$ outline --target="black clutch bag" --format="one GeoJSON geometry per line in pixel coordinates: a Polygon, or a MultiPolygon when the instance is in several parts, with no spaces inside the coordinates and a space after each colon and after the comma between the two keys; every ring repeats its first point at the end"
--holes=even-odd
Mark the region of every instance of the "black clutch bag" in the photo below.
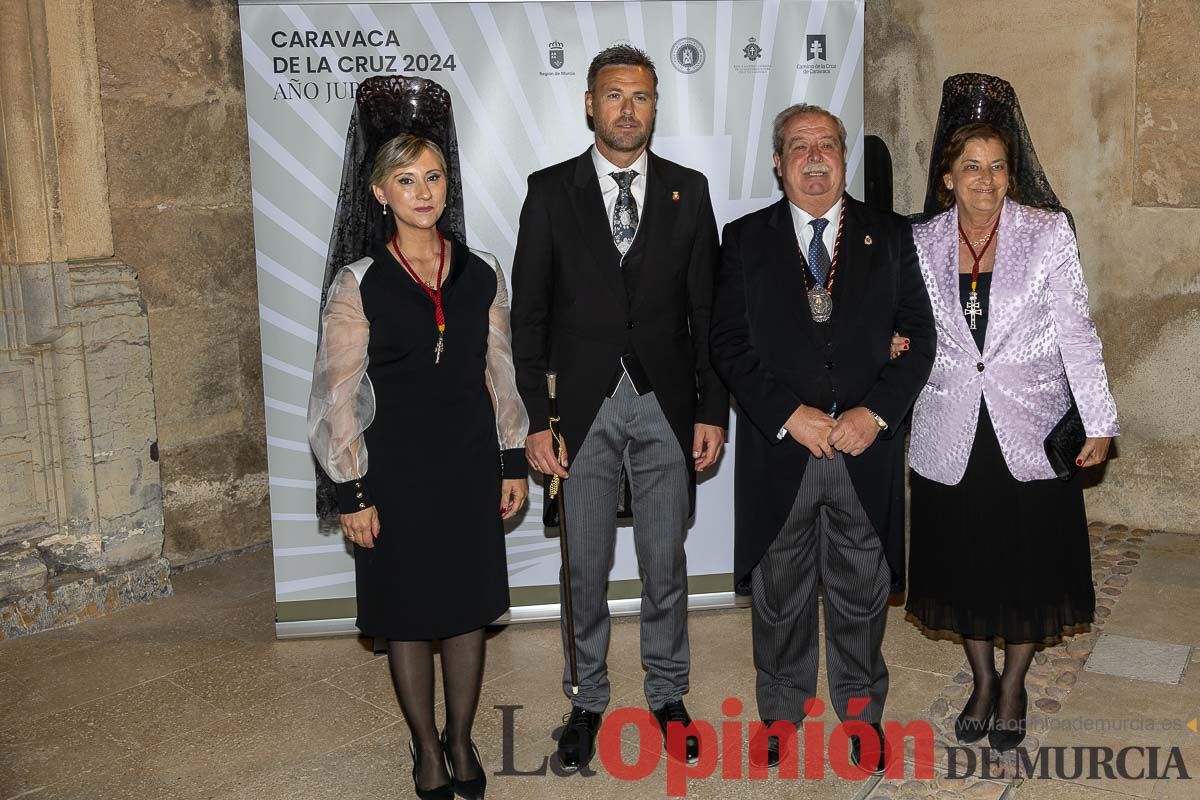
{"type": "Polygon", "coordinates": [[[1075,401],[1072,394],[1070,407],[1044,440],[1044,449],[1050,463],[1058,478],[1065,481],[1072,479],[1080,470],[1076,460],[1086,441],[1085,429],[1075,401]]]}

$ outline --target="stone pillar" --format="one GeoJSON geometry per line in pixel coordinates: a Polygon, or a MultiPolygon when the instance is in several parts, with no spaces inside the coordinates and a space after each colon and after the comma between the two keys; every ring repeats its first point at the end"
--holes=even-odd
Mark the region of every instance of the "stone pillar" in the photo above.
{"type": "Polygon", "coordinates": [[[114,259],[91,0],[1,0],[0,5],[0,295],[0,585],[0,639],[70,623],[87,616],[170,592],[168,564],[162,558],[162,508],[147,320],[134,270],[114,259]]]}

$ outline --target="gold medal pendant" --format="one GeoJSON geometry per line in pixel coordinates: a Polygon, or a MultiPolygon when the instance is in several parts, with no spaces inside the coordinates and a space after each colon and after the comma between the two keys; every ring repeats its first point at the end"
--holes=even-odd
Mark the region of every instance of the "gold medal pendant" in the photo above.
{"type": "Polygon", "coordinates": [[[832,314],[833,307],[831,295],[824,286],[816,285],[807,294],[808,300],[813,321],[819,323],[828,322],[832,314]]]}

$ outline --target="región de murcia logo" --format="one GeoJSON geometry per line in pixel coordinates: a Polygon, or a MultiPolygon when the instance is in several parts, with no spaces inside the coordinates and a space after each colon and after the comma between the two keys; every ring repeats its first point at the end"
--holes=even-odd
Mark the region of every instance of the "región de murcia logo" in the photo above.
{"type": "Polygon", "coordinates": [[[564,44],[560,41],[552,41],[549,45],[548,53],[550,66],[554,69],[561,69],[564,65],[564,44]]]}
{"type": "Polygon", "coordinates": [[[563,42],[558,40],[554,40],[549,43],[547,52],[550,71],[539,71],[539,74],[544,77],[568,77],[576,75],[574,71],[563,70],[565,63],[565,46],[563,42]]]}

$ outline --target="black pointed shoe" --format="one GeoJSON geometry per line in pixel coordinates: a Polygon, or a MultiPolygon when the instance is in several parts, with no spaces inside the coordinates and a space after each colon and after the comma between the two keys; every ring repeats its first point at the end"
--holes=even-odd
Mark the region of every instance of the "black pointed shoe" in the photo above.
{"type": "Polygon", "coordinates": [[[1026,690],[1022,686],[1021,695],[1021,715],[1017,720],[1005,721],[998,716],[994,718],[992,727],[988,734],[989,743],[994,750],[1004,752],[1015,749],[1025,738],[1027,725],[1027,714],[1028,698],[1026,690]]]}
{"type": "Polygon", "coordinates": [[[668,726],[673,723],[685,726],[691,725],[692,720],[682,701],[678,700],[668,703],[658,710],[651,709],[660,726],[664,739],[664,749],[668,755],[679,761],[684,761],[688,764],[698,763],[700,746],[698,737],[694,735],[685,736],[684,754],[670,752],[667,746],[668,738],[668,726]]]}
{"type": "Polygon", "coordinates": [[[454,800],[454,791],[450,783],[428,789],[421,789],[417,780],[418,768],[417,757],[415,748],[411,740],[409,743],[410,754],[413,760],[413,765],[412,774],[415,792],[419,800],[454,800]]]}
{"type": "MultiPolygon", "coordinates": [[[[471,751],[476,763],[478,775],[474,778],[461,780],[456,776],[453,765],[453,761],[447,753],[446,761],[453,791],[457,796],[466,800],[484,800],[487,782],[486,773],[478,750],[473,741],[470,744],[471,751]]],[[[443,751],[446,751],[446,737],[444,731],[441,737],[443,751]]]]}
{"type": "Polygon", "coordinates": [[[871,727],[875,730],[880,745],[878,758],[875,764],[862,764],[862,744],[861,737],[854,735],[850,736],[851,751],[850,756],[851,763],[875,775],[882,775],[890,760],[889,747],[884,737],[882,726],[877,723],[872,723],[871,727]]]}
{"type": "Polygon", "coordinates": [[[987,712],[982,719],[974,719],[965,717],[966,708],[972,705],[975,698],[975,692],[973,691],[962,712],[955,720],[954,729],[957,741],[962,744],[971,744],[983,738],[990,730],[999,696],[1000,677],[998,673],[994,673],[994,681],[987,712]]]}
{"type": "Polygon", "coordinates": [[[573,705],[572,710],[564,718],[565,726],[558,741],[557,756],[560,764],[565,770],[574,771],[588,764],[595,752],[596,736],[602,720],[602,714],[584,709],[573,705]]]}

